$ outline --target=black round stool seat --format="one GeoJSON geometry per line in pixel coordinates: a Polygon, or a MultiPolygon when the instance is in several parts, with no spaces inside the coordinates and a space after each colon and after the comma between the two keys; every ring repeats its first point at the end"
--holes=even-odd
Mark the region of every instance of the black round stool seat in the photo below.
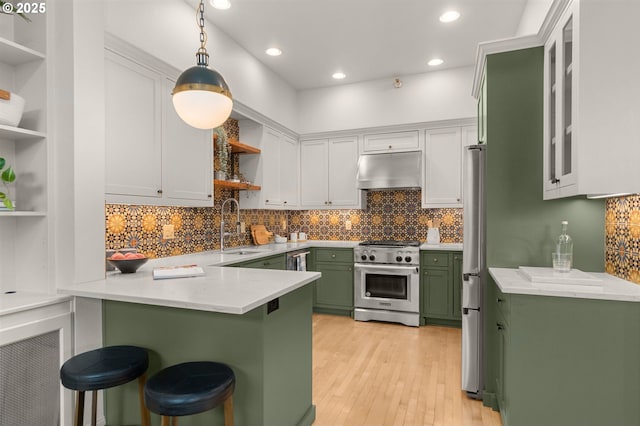
{"type": "Polygon", "coordinates": [[[233,394],[235,386],[235,376],[231,368],[221,363],[206,361],[190,362],[174,365],[163,369],[147,381],[144,396],[146,405],[150,411],[165,416],[183,416],[200,413],[215,408],[226,400],[233,394]]]}
{"type": "Polygon", "coordinates": [[[61,382],[66,388],[79,391],[89,391],[105,389],[127,383],[139,377],[145,373],[148,367],[148,355],[145,349],[134,346],[110,346],[82,353],[71,358],[64,363],[60,371],[61,382]]]}

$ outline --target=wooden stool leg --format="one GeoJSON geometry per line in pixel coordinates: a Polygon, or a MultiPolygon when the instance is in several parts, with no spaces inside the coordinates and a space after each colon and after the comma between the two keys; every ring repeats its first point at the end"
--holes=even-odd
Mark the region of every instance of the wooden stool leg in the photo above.
{"type": "Polygon", "coordinates": [[[144,400],[144,389],[146,381],[146,373],[138,378],[139,402],[140,406],[141,420],[141,426],[151,426],[150,417],[150,413],[145,405],[144,400]]]}
{"type": "Polygon", "coordinates": [[[75,426],[83,426],[84,404],[85,396],[84,391],[76,391],[76,409],[74,423],[75,426]]]}
{"type": "Polygon", "coordinates": [[[231,394],[224,402],[224,425],[227,426],[233,426],[234,421],[233,402],[233,397],[231,394]]]}
{"type": "Polygon", "coordinates": [[[92,391],[92,403],[91,424],[92,426],[96,426],[97,422],[97,390],[93,390],[95,391],[92,391]]]}
{"type": "Polygon", "coordinates": [[[170,416],[161,416],[161,426],[170,426],[170,416]]]}
{"type": "Polygon", "coordinates": [[[172,419],[171,426],[178,426],[178,418],[179,417],[176,416],[172,417],[172,419]]]}

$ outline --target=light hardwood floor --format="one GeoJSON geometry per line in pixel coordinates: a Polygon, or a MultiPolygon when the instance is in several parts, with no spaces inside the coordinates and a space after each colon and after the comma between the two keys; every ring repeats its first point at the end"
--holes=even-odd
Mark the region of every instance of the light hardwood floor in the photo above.
{"type": "Polygon", "coordinates": [[[314,426],[389,426],[393,425],[414,426],[430,425],[453,426],[501,426],[500,415],[478,401],[469,399],[460,389],[460,377],[461,329],[431,326],[417,328],[394,324],[371,322],[359,322],[347,317],[313,314],[313,401],[317,408],[317,415],[314,426]]]}

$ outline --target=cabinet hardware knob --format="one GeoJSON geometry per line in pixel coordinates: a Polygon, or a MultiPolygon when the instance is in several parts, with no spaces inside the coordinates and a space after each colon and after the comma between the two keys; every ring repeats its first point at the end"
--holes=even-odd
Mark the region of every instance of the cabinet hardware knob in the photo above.
{"type": "Polygon", "coordinates": [[[268,199],[264,201],[267,203],[270,201],[268,199]]]}
{"type": "Polygon", "coordinates": [[[334,254],[332,254],[331,257],[334,258],[337,256],[334,254]]]}
{"type": "Polygon", "coordinates": [[[392,145],[389,145],[388,148],[391,149],[392,149],[392,145]]]}
{"type": "Polygon", "coordinates": [[[208,198],[212,198],[212,194],[208,194],[207,198],[208,196],[208,198]]]}
{"type": "Polygon", "coordinates": [[[457,202],[460,202],[462,200],[459,198],[457,198],[457,202]]]}
{"type": "Polygon", "coordinates": [[[503,330],[504,328],[503,324],[499,323],[496,323],[496,326],[498,330],[503,330]]]}
{"type": "Polygon", "coordinates": [[[435,258],[433,259],[434,263],[437,263],[439,261],[437,260],[439,259],[435,258]]]}
{"type": "Polygon", "coordinates": [[[504,300],[500,298],[496,298],[496,302],[498,303],[502,303],[503,301],[504,300]]]}
{"type": "Polygon", "coordinates": [[[552,182],[550,183],[555,184],[560,182],[560,179],[555,178],[550,181],[552,182]]]}
{"type": "Polygon", "coordinates": [[[428,275],[428,271],[424,271],[424,275],[428,275]]]}
{"type": "Polygon", "coordinates": [[[329,201],[329,204],[332,205],[332,201],[329,201]]]}
{"type": "Polygon", "coordinates": [[[326,205],[329,203],[326,201],[323,203],[326,205]]]}
{"type": "Polygon", "coordinates": [[[284,201],[283,204],[287,204],[287,201],[284,201]]]}
{"type": "Polygon", "coordinates": [[[158,194],[162,194],[163,192],[163,190],[162,189],[158,189],[157,192],[158,194]]]}
{"type": "Polygon", "coordinates": [[[348,271],[352,271],[352,268],[350,267],[348,267],[348,271]]]}

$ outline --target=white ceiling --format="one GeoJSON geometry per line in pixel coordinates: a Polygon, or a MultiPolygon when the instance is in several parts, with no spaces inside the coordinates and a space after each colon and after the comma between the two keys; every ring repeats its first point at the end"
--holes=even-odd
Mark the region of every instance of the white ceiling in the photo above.
{"type": "MultiPolygon", "coordinates": [[[[298,90],[395,77],[474,64],[477,43],[515,36],[527,0],[230,0],[233,6],[227,10],[216,10],[206,0],[205,7],[207,18],[249,52],[298,90]],[[450,24],[444,24],[438,21],[439,14],[453,8],[461,13],[460,20],[450,24]],[[269,57],[263,52],[270,46],[280,47],[284,53],[279,57],[269,57]],[[428,67],[425,62],[434,57],[440,57],[446,62],[437,68],[428,67]],[[348,76],[339,82],[330,77],[336,71],[343,71],[348,76]]],[[[198,5],[196,0],[185,0],[191,4],[198,5]]]]}

